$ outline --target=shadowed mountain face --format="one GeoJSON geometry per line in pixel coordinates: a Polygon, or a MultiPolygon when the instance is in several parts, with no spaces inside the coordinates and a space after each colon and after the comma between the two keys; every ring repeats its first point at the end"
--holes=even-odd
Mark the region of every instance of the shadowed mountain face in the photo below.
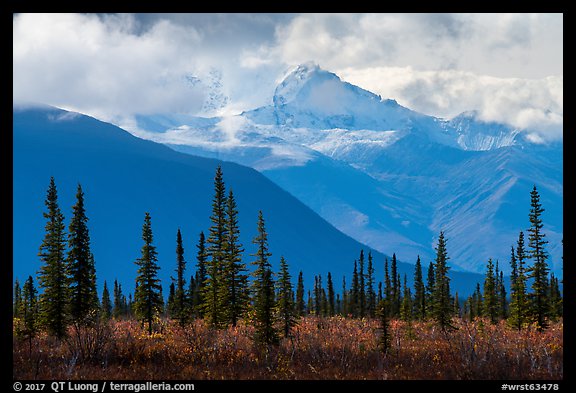
{"type": "Polygon", "coordinates": [[[528,229],[529,193],[533,185],[537,185],[545,210],[543,217],[552,271],[562,276],[563,194],[563,143],[535,144],[525,138],[526,133],[505,125],[481,120],[474,111],[464,113],[448,121],[418,113],[344,81],[336,75],[309,63],[295,67],[277,87],[271,104],[236,116],[208,118],[173,115],[137,116],[138,130],[131,131],[182,152],[232,161],[255,168],[302,201],[338,229],[357,240],[385,254],[396,253],[401,260],[415,261],[418,254],[426,261],[434,257],[433,247],[440,230],[444,230],[448,239],[452,266],[456,269],[484,272],[487,258],[499,259],[505,272],[509,272],[509,252],[520,231],[528,229]]]}
{"type": "MultiPolygon", "coordinates": [[[[13,228],[14,276],[23,281],[28,274],[34,275],[41,265],[37,254],[44,235],[44,202],[50,176],[54,176],[57,184],[60,207],[68,224],[78,182],[83,186],[93,252],[100,286],[105,279],[110,284],[116,277],[127,290],[132,291],[136,274],[135,260],[139,257],[142,244],[141,231],[145,212],[151,212],[154,239],[161,268],[160,276],[166,291],[175,268],[176,230],[180,228],[184,237],[185,257],[188,263],[187,275],[192,275],[195,270],[196,245],[200,231],[207,233],[210,223],[214,171],[218,165],[222,165],[226,186],[234,190],[239,209],[241,240],[246,250],[243,255],[248,267],[255,249],[251,241],[255,235],[258,210],[263,210],[268,232],[273,265],[277,269],[281,254],[289,261],[293,278],[303,269],[307,287],[311,287],[314,275],[332,273],[335,283],[340,283],[343,275],[351,276],[354,261],[363,247],[366,253],[370,249],[337,230],[309,208],[261,174],[254,170],[237,164],[179,153],[159,144],[137,138],[119,128],[83,115],[48,107],[42,108],[14,109],[13,146],[13,228]]],[[[452,272],[453,288],[463,294],[471,292],[473,284],[481,279],[480,275],[452,272]]],[[[382,280],[384,255],[373,250],[377,279],[382,280]]],[[[413,265],[399,263],[400,272],[412,279],[413,265]]]]}

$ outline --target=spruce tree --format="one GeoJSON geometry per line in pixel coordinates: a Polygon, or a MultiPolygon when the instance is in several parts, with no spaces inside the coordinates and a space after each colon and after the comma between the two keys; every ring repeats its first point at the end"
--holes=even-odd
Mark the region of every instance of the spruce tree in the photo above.
{"type": "Polygon", "coordinates": [[[523,326],[528,320],[529,305],[526,291],[527,285],[526,271],[525,270],[524,262],[526,258],[524,247],[524,235],[522,231],[519,234],[517,245],[515,256],[513,247],[512,249],[511,266],[514,279],[511,283],[511,300],[509,308],[510,317],[508,321],[510,325],[519,330],[521,330],[523,326]],[[516,269],[514,269],[514,265],[516,265],[516,269]],[[514,270],[516,271],[514,275],[514,270]]]}
{"type": "Polygon", "coordinates": [[[382,282],[378,282],[378,292],[376,304],[379,304],[383,299],[383,293],[382,286],[382,282]]]}
{"type": "Polygon", "coordinates": [[[112,304],[109,291],[107,286],[107,282],[105,280],[103,289],[101,305],[101,318],[106,321],[110,319],[112,314],[112,304]]]}
{"type": "Polygon", "coordinates": [[[379,325],[378,329],[380,333],[378,340],[378,347],[382,353],[387,354],[390,349],[391,345],[391,337],[389,324],[388,309],[388,304],[387,300],[384,300],[379,303],[379,309],[377,314],[379,321],[379,325]]]}
{"type": "Polygon", "coordinates": [[[203,308],[205,301],[203,297],[203,293],[206,293],[205,284],[207,277],[207,267],[208,255],[205,244],[205,237],[204,232],[201,232],[199,236],[199,241],[197,245],[197,261],[195,277],[196,285],[192,294],[192,306],[196,317],[201,317],[204,315],[203,308]]]}
{"type": "Polygon", "coordinates": [[[323,317],[327,317],[328,315],[329,309],[327,296],[326,291],[324,288],[321,288],[321,314],[323,317]]]}
{"type": "Polygon", "coordinates": [[[302,317],[305,315],[305,311],[304,290],[303,274],[300,270],[298,277],[296,295],[296,308],[297,316],[302,317]]]}
{"type": "Polygon", "coordinates": [[[15,282],[14,286],[13,299],[13,318],[21,318],[21,313],[20,315],[22,300],[22,293],[18,279],[16,279],[15,282]]]}
{"type": "Polygon", "coordinates": [[[460,303],[459,300],[458,292],[456,292],[454,298],[454,314],[459,317],[461,317],[460,303]]]}
{"type": "Polygon", "coordinates": [[[68,245],[69,249],[67,259],[67,267],[69,279],[69,299],[70,315],[72,322],[82,324],[93,322],[93,318],[87,319],[90,315],[94,316],[95,312],[98,308],[98,298],[96,286],[96,274],[93,256],[90,247],[90,239],[84,203],[84,194],[80,184],[77,186],[76,203],[73,207],[72,218],[69,226],[68,239],[68,245]]]}
{"type": "Polygon", "coordinates": [[[284,337],[289,337],[291,330],[296,324],[296,319],[297,315],[295,309],[291,279],[287,263],[283,256],[280,258],[280,272],[278,282],[278,302],[277,306],[282,326],[282,329],[284,337]]]}
{"type": "Polygon", "coordinates": [[[484,311],[484,301],[482,297],[482,294],[479,283],[477,283],[476,288],[474,295],[474,314],[478,317],[482,317],[484,314],[483,309],[484,311]]]}
{"type": "Polygon", "coordinates": [[[226,323],[235,326],[246,310],[249,302],[248,279],[246,267],[242,261],[241,254],[244,250],[239,240],[238,213],[233,191],[230,189],[226,207],[226,233],[225,252],[223,264],[222,285],[219,287],[222,292],[222,299],[224,307],[224,319],[226,323]]]}
{"type": "Polygon", "coordinates": [[[453,314],[453,303],[451,299],[448,273],[449,269],[447,262],[449,258],[447,254],[446,243],[443,232],[441,230],[436,249],[437,253],[434,266],[434,286],[432,294],[432,316],[440,328],[444,331],[450,328],[454,328],[451,322],[453,314]]]}
{"type": "Polygon", "coordinates": [[[367,268],[366,281],[367,315],[371,318],[375,318],[376,314],[376,294],[374,288],[374,275],[373,258],[370,250],[368,256],[368,263],[367,268]]]}
{"type": "Polygon", "coordinates": [[[483,307],[483,315],[489,318],[491,323],[494,324],[497,322],[498,314],[498,300],[496,290],[496,281],[494,271],[494,265],[491,258],[489,258],[487,266],[487,270],[484,282],[483,307]]]}
{"type": "Polygon", "coordinates": [[[259,211],[257,229],[258,235],[253,239],[253,243],[257,246],[257,252],[251,255],[257,258],[251,263],[257,267],[253,273],[255,279],[253,285],[254,320],[255,334],[255,342],[259,344],[268,345],[278,343],[278,334],[275,328],[274,311],[275,306],[274,295],[274,281],[272,275],[271,265],[269,261],[271,254],[268,250],[268,235],[265,228],[265,223],[262,212],[263,211],[259,211]]]}
{"type": "Polygon", "coordinates": [[[177,315],[176,305],[175,298],[175,291],[176,291],[174,282],[171,282],[169,288],[169,293],[167,301],[166,310],[167,317],[168,317],[172,319],[177,319],[176,315],[177,315]]]}
{"type": "Polygon", "coordinates": [[[43,290],[39,298],[39,315],[41,326],[51,335],[61,339],[65,336],[69,319],[69,311],[68,304],[70,291],[68,285],[67,267],[65,259],[65,251],[66,247],[64,217],[58,205],[57,191],[54,178],[51,177],[45,204],[48,211],[42,214],[47,221],[45,228],[46,232],[38,254],[42,263],[38,277],[40,286],[43,290]]]}
{"type": "Polygon", "coordinates": [[[321,276],[319,276],[321,275],[315,276],[314,299],[314,307],[316,317],[321,315],[322,301],[322,289],[321,276]]]}
{"type": "Polygon", "coordinates": [[[207,264],[207,274],[202,291],[202,297],[203,303],[202,307],[204,315],[209,325],[213,328],[223,328],[225,325],[225,313],[222,295],[222,291],[220,287],[223,283],[222,276],[226,256],[227,240],[228,236],[227,229],[226,211],[227,199],[221,166],[217,166],[214,182],[214,195],[212,205],[211,225],[209,231],[209,235],[206,241],[208,245],[207,250],[209,257],[207,264]]]}
{"type": "Polygon", "coordinates": [[[32,339],[36,336],[38,329],[38,312],[37,291],[35,288],[32,276],[29,276],[25,282],[22,291],[22,300],[19,313],[21,317],[20,323],[17,327],[16,333],[17,335],[28,339],[29,343],[29,350],[32,351],[32,339]]]}
{"type": "Polygon", "coordinates": [[[392,300],[392,287],[389,272],[388,262],[388,258],[386,257],[385,256],[384,271],[385,275],[384,286],[384,300],[388,302],[388,307],[387,311],[389,314],[389,305],[391,304],[392,300]]]}
{"type": "Polygon", "coordinates": [[[112,316],[116,319],[118,319],[127,313],[126,312],[123,302],[126,300],[123,297],[122,291],[121,284],[119,284],[117,280],[114,281],[113,296],[113,303],[112,316]]]}
{"type": "Polygon", "coordinates": [[[135,263],[138,267],[136,281],[136,287],[134,297],[134,311],[137,318],[141,323],[143,328],[146,323],[148,326],[148,334],[152,336],[154,318],[161,314],[163,310],[163,305],[162,291],[160,281],[157,276],[159,268],[157,261],[157,253],[156,248],[153,244],[153,236],[150,213],[146,212],[142,232],[142,240],[145,242],[141,249],[141,257],[137,259],[135,263]]]}
{"type": "Polygon", "coordinates": [[[342,283],[342,298],[341,313],[343,316],[347,316],[349,312],[349,308],[348,306],[349,302],[348,298],[349,300],[348,292],[346,288],[346,281],[345,276],[343,276],[342,283]]]}
{"type": "Polygon", "coordinates": [[[328,316],[334,316],[335,314],[335,300],[333,283],[331,274],[332,273],[328,272],[327,283],[328,297],[327,302],[328,300],[328,316]]]}
{"type": "Polygon", "coordinates": [[[174,284],[175,284],[173,299],[172,309],[168,312],[179,322],[180,326],[184,326],[188,320],[189,312],[186,289],[185,290],[186,281],[184,277],[186,266],[186,262],[184,256],[184,251],[182,237],[179,227],[177,231],[176,248],[176,267],[175,271],[177,276],[174,284]]]}
{"type": "Polygon", "coordinates": [[[529,248],[529,256],[533,261],[532,267],[527,268],[528,278],[532,280],[532,293],[529,294],[531,315],[534,322],[536,322],[538,330],[542,331],[548,327],[548,320],[550,316],[549,287],[548,276],[549,268],[547,262],[548,254],[545,249],[545,245],[548,243],[545,239],[545,235],[542,230],[543,226],[542,222],[541,215],[545,210],[540,203],[540,197],[535,185],[531,193],[531,207],[529,215],[530,227],[528,230],[529,248]]]}
{"type": "Polygon", "coordinates": [[[392,282],[391,290],[390,315],[391,317],[395,317],[399,316],[400,310],[400,281],[397,268],[397,261],[395,253],[393,253],[390,269],[390,275],[392,282]]]}
{"type": "Polygon", "coordinates": [[[358,306],[358,310],[360,318],[365,317],[366,313],[366,299],[365,284],[364,261],[364,253],[361,249],[359,259],[359,267],[360,271],[358,273],[359,287],[358,306]]]}
{"type": "Polygon", "coordinates": [[[563,304],[562,297],[559,286],[559,281],[557,277],[551,272],[550,279],[550,291],[549,295],[550,303],[550,316],[552,320],[557,320],[563,316],[563,304]]]}
{"type": "Polygon", "coordinates": [[[507,294],[505,287],[504,279],[502,270],[501,272],[500,270],[499,287],[498,295],[499,297],[498,301],[499,309],[499,318],[502,319],[506,319],[508,315],[508,311],[507,294]]]}
{"type": "Polygon", "coordinates": [[[424,320],[426,316],[425,286],[423,280],[422,270],[420,257],[418,255],[415,267],[414,278],[414,313],[417,319],[424,320]]]}
{"type": "Polygon", "coordinates": [[[426,314],[427,318],[431,318],[433,313],[433,295],[435,284],[435,275],[434,266],[433,262],[430,262],[427,272],[427,277],[425,297],[426,314]]]}
{"type": "Polygon", "coordinates": [[[407,285],[407,278],[405,273],[403,284],[403,297],[401,306],[400,315],[401,319],[407,322],[412,322],[413,304],[412,297],[410,289],[407,285]]]}
{"type": "Polygon", "coordinates": [[[360,297],[359,278],[357,266],[357,262],[358,261],[354,260],[354,267],[352,281],[351,295],[349,301],[350,307],[350,311],[355,319],[359,316],[359,303],[360,297]]]}

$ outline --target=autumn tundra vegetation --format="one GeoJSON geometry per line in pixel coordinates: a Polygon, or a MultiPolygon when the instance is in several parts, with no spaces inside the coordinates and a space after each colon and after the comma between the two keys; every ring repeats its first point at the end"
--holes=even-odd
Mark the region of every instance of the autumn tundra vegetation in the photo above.
{"type": "Polygon", "coordinates": [[[359,249],[359,257],[351,265],[351,281],[334,284],[331,274],[314,277],[314,287],[306,292],[302,271],[295,280],[290,274],[289,261],[280,255],[278,272],[273,271],[263,211],[257,217],[257,234],[253,240],[256,252],[250,256],[249,270],[239,238],[238,211],[233,190],[226,190],[221,167],[216,168],[210,229],[200,233],[194,256],[195,273],[188,272],[181,230],[177,229],[174,275],[164,298],[150,213],[144,213],[141,255],[135,262],[135,291],[127,294],[118,281],[104,281],[101,297],[97,292],[95,258],[91,252],[83,189],[79,184],[67,231],[58,201],[55,178],[51,178],[45,202],[45,235],[38,254],[42,264],[36,278],[29,276],[22,286],[17,279],[14,284],[13,319],[13,377],[17,379],[355,379],[563,379],[563,310],[560,280],[549,271],[540,199],[536,186],[532,189],[527,240],[523,231],[514,240],[510,255],[510,285],[507,291],[499,261],[487,260],[485,282],[475,284],[470,296],[462,300],[450,290],[449,259],[446,236],[440,231],[435,250],[436,258],[424,269],[419,256],[414,267],[413,286],[398,273],[396,256],[384,259],[384,280],[375,278],[373,256],[359,249]]]}

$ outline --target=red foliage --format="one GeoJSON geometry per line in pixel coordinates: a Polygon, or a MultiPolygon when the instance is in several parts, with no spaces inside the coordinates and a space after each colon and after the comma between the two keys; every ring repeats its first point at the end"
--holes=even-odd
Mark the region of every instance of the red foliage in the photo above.
{"type": "Polygon", "coordinates": [[[443,333],[430,322],[415,322],[410,325],[400,321],[390,321],[391,349],[387,354],[382,354],[377,346],[378,333],[376,320],[357,320],[340,317],[321,318],[311,316],[302,319],[290,338],[282,340],[279,346],[263,350],[252,343],[253,327],[242,322],[237,327],[220,330],[210,330],[200,319],[183,328],[172,322],[161,322],[158,332],[150,336],[135,321],[116,321],[97,328],[71,332],[69,340],[61,341],[43,335],[34,339],[33,346],[26,340],[14,338],[13,345],[14,360],[13,375],[15,379],[144,379],[193,379],[488,379],[563,379],[563,322],[557,322],[541,334],[531,327],[519,332],[510,328],[503,322],[494,326],[485,321],[455,321],[457,330],[443,333]]]}

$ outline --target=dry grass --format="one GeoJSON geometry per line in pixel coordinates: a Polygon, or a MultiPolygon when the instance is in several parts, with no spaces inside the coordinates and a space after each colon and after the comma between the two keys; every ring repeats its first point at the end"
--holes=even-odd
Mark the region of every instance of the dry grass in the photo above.
{"type": "Polygon", "coordinates": [[[448,333],[441,332],[432,323],[424,322],[413,323],[411,328],[401,321],[391,321],[392,347],[385,356],[377,347],[377,322],[370,320],[356,320],[339,317],[327,318],[305,317],[295,329],[292,338],[282,340],[280,346],[264,350],[255,346],[251,340],[253,328],[243,323],[236,327],[217,331],[209,330],[201,319],[183,329],[171,322],[164,322],[158,327],[160,332],[149,337],[135,321],[121,321],[78,332],[71,328],[70,339],[61,342],[46,336],[35,337],[31,348],[28,341],[13,338],[14,363],[13,373],[14,379],[104,379],[109,380],[132,379],[194,380],[211,379],[484,379],[563,379],[563,322],[556,322],[542,334],[531,328],[518,332],[507,327],[504,322],[494,326],[484,322],[455,321],[458,330],[448,333]]]}

